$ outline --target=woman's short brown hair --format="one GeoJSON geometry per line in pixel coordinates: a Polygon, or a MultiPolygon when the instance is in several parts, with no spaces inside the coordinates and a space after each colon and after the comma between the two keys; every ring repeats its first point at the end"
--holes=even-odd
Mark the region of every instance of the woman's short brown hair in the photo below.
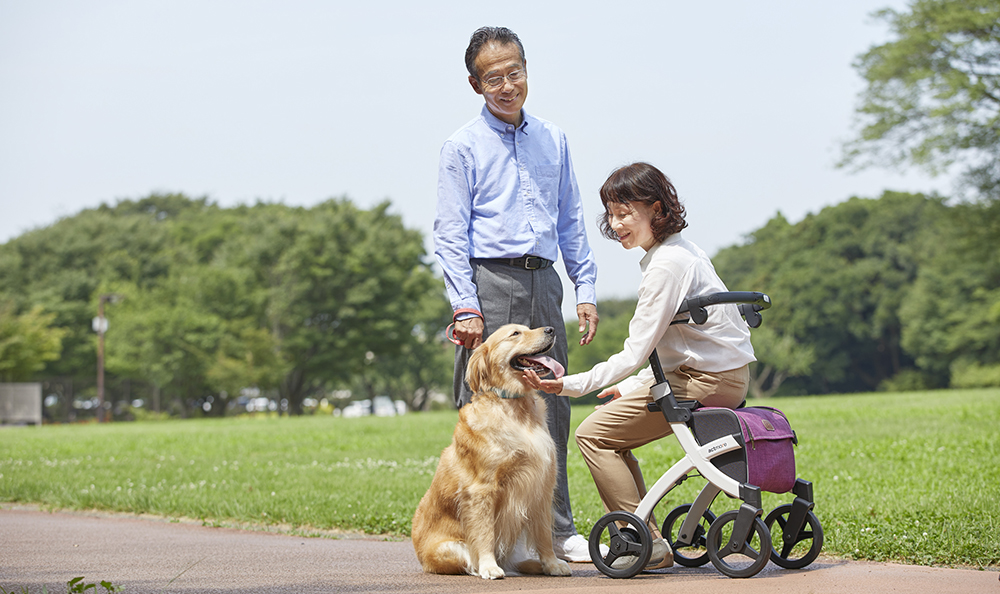
{"type": "Polygon", "coordinates": [[[625,204],[639,202],[649,205],[660,204],[660,210],[653,215],[651,226],[655,241],[659,242],[687,227],[684,208],[680,203],[676,190],[668,178],[658,168],[646,163],[638,162],[618,168],[608,178],[599,191],[605,211],[598,220],[599,228],[604,236],[615,241],[619,240],[617,233],[610,227],[610,204],[614,203],[625,204]]]}

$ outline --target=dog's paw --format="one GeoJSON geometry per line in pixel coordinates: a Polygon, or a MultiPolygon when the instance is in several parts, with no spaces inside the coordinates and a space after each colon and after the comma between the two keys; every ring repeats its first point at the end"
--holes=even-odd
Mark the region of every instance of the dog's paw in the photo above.
{"type": "Polygon", "coordinates": [[[480,566],[479,571],[479,576],[484,579],[494,580],[495,579],[501,579],[505,577],[505,573],[502,568],[494,564],[490,566],[480,566]]]}
{"type": "Polygon", "coordinates": [[[546,575],[553,576],[570,576],[572,572],[568,564],[564,561],[555,558],[551,561],[547,562],[543,561],[542,566],[543,571],[546,575]]]}

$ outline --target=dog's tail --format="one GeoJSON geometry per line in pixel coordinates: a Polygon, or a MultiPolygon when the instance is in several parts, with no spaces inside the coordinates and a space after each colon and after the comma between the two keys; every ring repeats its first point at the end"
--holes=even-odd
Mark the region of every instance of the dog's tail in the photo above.
{"type": "Polygon", "coordinates": [[[425,572],[439,574],[465,574],[476,575],[469,551],[465,543],[452,540],[442,540],[426,548],[426,554],[420,561],[425,572]]]}

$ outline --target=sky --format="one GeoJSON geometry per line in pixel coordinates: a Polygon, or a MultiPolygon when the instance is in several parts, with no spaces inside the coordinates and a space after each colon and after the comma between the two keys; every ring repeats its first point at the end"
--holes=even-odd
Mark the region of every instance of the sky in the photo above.
{"type": "MultiPolygon", "coordinates": [[[[710,254],[741,241],[780,212],[792,222],[854,196],[877,197],[885,190],[951,193],[951,181],[911,171],[836,169],[841,144],[855,133],[854,110],[864,83],[851,63],[870,47],[890,40],[887,24],[870,16],[880,8],[906,9],[905,0],[841,0],[830,2],[718,0],[704,3],[672,0],[472,3],[465,1],[281,1],[187,0],[111,1],[0,0],[0,243],[86,209],[168,191],[209,198],[224,207],[266,201],[305,206],[344,196],[366,208],[388,199],[407,227],[423,231],[430,260],[439,150],[445,138],[480,112],[483,102],[468,84],[463,55],[472,31],[486,24],[512,28],[525,44],[529,87],[525,110],[561,126],[568,138],[598,266],[597,298],[634,298],[639,282],[639,254],[601,237],[595,222],[601,211],[598,189],[613,169],[640,159],[659,167],[673,181],[689,216],[685,235],[710,254]]],[[[566,281],[566,314],[576,312],[572,286],[566,281]]],[[[734,290],[767,290],[759,287],[729,287],[734,290]]]]}

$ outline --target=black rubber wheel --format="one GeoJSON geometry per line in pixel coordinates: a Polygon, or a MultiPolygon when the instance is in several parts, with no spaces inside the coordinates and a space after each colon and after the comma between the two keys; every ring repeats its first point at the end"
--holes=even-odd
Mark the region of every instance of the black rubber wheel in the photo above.
{"type": "Polygon", "coordinates": [[[735,509],[721,514],[710,527],[706,538],[707,552],[714,566],[725,575],[735,578],[747,578],[756,575],[767,563],[772,549],[770,533],[759,517],[754,519],[753,527],[745,542],[735,550],[730,546],[730,536],[738,514],[735,509]]]}
{"type": "Polygon", "coordinates": [[[652,549],[652,536],[647,524],[632,513],[621,511],[607,513],[594,525],[589,538],[589,549],[593,563],[603,574],[613,578],[630,578],[640,573],[650,560],[652,549]],[[599,547],[606,536],[609,553],[602,558],[599,547]],[[619,567],[613,567],[618,560],[619,567]],[[619,528],[618,523],[625,524],[619,528]]]}
{"type": "Polygon", "coordinates": [[[774,509],[767,516],[764,522],[770,534],[773,545],[782,545],[779,552],[776,547],[772,546],[771,560],[781,567],[787,569],[800,569],[807,566],[817,558],[822,548],[823,542],[823,532],[820,522],[812,511],[807,512],[805,523],[794,540],[784,541],[784,529],[786,525],[792,508],[792,504],[785,504],[774,509]]]}
{"type": "Polygon", "coordinates": [[[691,567],[701,566],[709,562],[707,552],[705,536],[709,528],[716,518],[714,513],[706,509],[692,539],[690,544],[678,544],[680,530],[690,511],[692,504],[684,504],[673,509],[667,516],[662,525],[662,535],[673,551],[673,557],[676,562],[684,566],[691,567]]]}

